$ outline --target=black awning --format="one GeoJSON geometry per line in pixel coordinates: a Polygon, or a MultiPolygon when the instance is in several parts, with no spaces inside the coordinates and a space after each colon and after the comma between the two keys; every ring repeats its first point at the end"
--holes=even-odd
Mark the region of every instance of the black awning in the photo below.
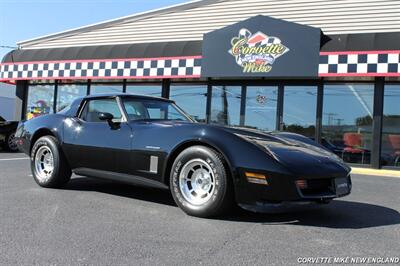
{"type": "Polygon", "coordinates": [[[114,45],[88,46],[80,47],[56,48],[44,49],[32,49],[14,50],[5,55],[2,62],[20,62],[64,60],[114,59],[125,58],[150,58],[165,57],[201,55],[202,49],[202,41],[186,41],[182,42],[171,42],[149,43],[134,44],[114,45]]]}
{"type": "Polygon", "coordinates": [[[330,41],[328,41],[322,46],[321,51],[325,52],[342,51],[374,51],[395,50],[399,50],[400,44],[400,32],[396,32],[392,33],[373,33],[353,34],[349,34],[329,35],[330,41]]]}
{"type": "MultiPolygon", "coordinates": [[[[202,41],[184,41],[180,42],[171,42],[149,43],[134,44],[90,46],[61,48],[39,49],[32,49],[14,50],[5,55],[1,62],[19,62],[42,61],[100,59],[139,58],[171,57],[178,56],[185,56],[202,55],[202,41]]],[[[399,50],[400,44],[400,31],[393,33],[372,33],[354,34],[322,35],[321,46],[321,51],[325,52],[342,51],[367,51],[390,50],[399,50]]]]}

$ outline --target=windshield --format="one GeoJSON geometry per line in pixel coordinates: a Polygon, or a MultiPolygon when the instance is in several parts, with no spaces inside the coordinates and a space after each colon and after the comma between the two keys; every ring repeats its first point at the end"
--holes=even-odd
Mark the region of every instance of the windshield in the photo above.
{"type": "Polygon", "coordinates": [[[128,120],[173,120],[188,121],[193,122],[193,120],[178,107],[174,103],[165,101],[149,99],[124,98],[123,102],[127,115],[128,120]]]}
{"type": "Polygon", "coordinates": [[[69,110],[71,107],[71,103],[67,105],[62,107],[57,113],[62,114],[66,114],[69,110]]]}

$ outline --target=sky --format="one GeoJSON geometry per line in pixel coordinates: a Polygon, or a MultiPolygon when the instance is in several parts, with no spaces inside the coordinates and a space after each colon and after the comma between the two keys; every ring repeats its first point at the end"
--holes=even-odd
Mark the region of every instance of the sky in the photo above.
{"type": "MultiPolygon", "coordinates": [[[[17,42],[86,25],[150,10],[165,7],[176,4],[187,2],[190,0],[87,0],[0,0],[0,46],[7,46],[16,47],[17,42]]],[[[0,60],[7,53],[13,48],[0,48],[0,60]]]]}

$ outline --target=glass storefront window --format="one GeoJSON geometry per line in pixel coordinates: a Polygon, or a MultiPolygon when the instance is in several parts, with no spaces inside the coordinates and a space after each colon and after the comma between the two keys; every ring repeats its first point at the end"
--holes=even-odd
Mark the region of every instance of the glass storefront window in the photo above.
{"type": "Polygon", "coordinates": [[[54,97],[54,91],[55,87],[52,83],[51,85],[29,85],[28,92],[27,104],[27,108],[26,119],[30,119],[41,115],[53,113],[54,97]]]}
{"type": "Polygon", "coordinates": [[[346,162],[364,164],[370,164],[372,135],[373,106],[374,88],[374,84],[352,84],[330,85],[324,85],[323,113],[322,132],[322,144],[326,147],[334,152],[346,162]]]}
{"type": "Polygon", "coordinates": [[[162,85],[141,85],[127,84],[126,93],[143,95],[152,96],[161,97],[162,91],[162,85]]]}
{"type": "Polygon", "coordinates": [[[175,101],[178,106],[179,106],[190,115],[197,121],[202,122],[206,122],[206,113],[207,91],[207,85],[170,85],[170,99],[175,101]]]}
{"type": "Polygon", "coordinates": [[[317,102],[317,87],[313,86],[285,86],[284,91],[283,118],[283,130],[300,134],[304,135],[308,137],[315,137],[316,106],[317,102]]]}
{"type": "Polygon", "coordinates": [[[248,86],[246,96],[245,121],[244,123],[246,127],[256,128],[257,129],[269,131],[275,130],[276,124],[277,98],[278,90],[277,86],[248,86]]]}
{"type": "Polygon", "coordinates": [[[62,110],[66,107],[70,105],[76,98],[86,96],[87,90],[87,85],[81,84],[70,84],[66,85],[58,85],[57,102],[56,106],[56,110],[57,112],[62,110]]]}
{"type": "Polygon", "coordinates": [[[122,93],[123,89],[123,85],[121,84],[91,84],[90,90],[90,94],[93,95],[99,94],[118,93],[122,93]]]}
{"type": "Polygon", "coordinates": [[[400,106],[399,108],[400,100],[400,85],[385,85],[384,92],[383,128],[382,131],[382,144],[381,161],[382,165],[384,165],[400,167],[400,106]]]}
{"type": "Polygon", "coordinates": [[[211,113],[211,123],[215,123],[223,125],[235,126],[239,126],[240,122],[240,116],[241,94],[241,86],[212,86],[211,113]]]}

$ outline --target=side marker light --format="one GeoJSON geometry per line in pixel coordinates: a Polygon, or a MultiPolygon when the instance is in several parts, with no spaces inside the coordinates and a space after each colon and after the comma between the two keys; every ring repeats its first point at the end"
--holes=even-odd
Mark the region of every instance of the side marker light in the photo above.
{"type": "Polygon", "coordinates": [[[253,183],[266,185],[270,185],[269,184],[267,180],[267,176],[263,174],[256,173],[250,172],[245,172],[245,176],[246,176],[248,182],[253,183]]]}

